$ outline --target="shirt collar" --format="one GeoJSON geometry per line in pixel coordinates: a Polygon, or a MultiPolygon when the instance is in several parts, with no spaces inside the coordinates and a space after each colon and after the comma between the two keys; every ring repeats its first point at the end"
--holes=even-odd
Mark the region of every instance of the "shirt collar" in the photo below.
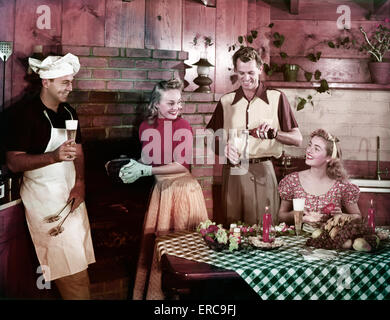
{"type": "Polygon", "coordinates": [[[65,110],[66,103],[60,103],[58,107],[57,112],[56,112],[49,108],[45,106],[41,99],[39,95],[38,94],[37,98],[39,101],[39,105],[41,110],[43,111],[45,110],[50,112],[59,114],[64,112],[65,110]]]}
{"type": "MultiPolygon", "coordinates": [[[[261,82],[260,83],[256,91],[255,96],[259,98],[265,102],[265,103],[269,104],[269,103],[266,91],[267,89],[265,85],[261,82]]],[[[232,104],[233,105],[235,104],[243,98],[244,98],[248,101],[249,101],[245,95],[243,90],[241,86],[236,90],[236,93],[233,101],[232,104]]]]}

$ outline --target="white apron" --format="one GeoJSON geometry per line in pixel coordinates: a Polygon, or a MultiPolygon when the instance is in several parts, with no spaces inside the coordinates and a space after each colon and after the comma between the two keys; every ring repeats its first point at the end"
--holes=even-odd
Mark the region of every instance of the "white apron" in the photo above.
{"type": "MultiPolygon", "coordinates": [[[[64,231],[55,237],[49,235],[49,230],[58,225],[70,210],[70,205],[62,212],[60,220],[52,223],[45,222],[43,218],[57,213],[65,206],[71,190],[75,183],[76,173],[73,161],[63,161],[40,168],[24,172],[23,181],[20,193],[25,209],[27,222],[29,229],[43,273],[45,280],[50,281],[80,272],[86,269],[90,263],[94,263],[95,259],[86,207],[84,202],[68,216],[63,225],[64,231]]],[[[56,150],[67,139],[66,129],[60,129],[54,128],[45,110],[44,112],[51,125],[51,137],[44,153],[56,150]]]]}

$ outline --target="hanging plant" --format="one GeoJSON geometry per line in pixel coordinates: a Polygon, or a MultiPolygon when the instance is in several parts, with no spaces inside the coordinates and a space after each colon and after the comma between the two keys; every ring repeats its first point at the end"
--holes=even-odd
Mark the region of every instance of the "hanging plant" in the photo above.
{"type": "MultiPolygon", "coordinates": [[[[304,73],[304,77],[308,82],[312,81],[314,75],[314,80],[320,81],[320,86],[315,89],[318,93],[323,93],[329,91],[329,86],[327,80],[321,78],[322,73],[318,69],[313,72],[306,70],[300,65],[296,64],[304,73]]],[[[282,59],[286,59],[289,57],[286,52],[282,51],[282,47],[285,41],[285,36],[279,32],[271,33],[272,42],[275,47],[279,49],[279,54],[282,59]]],[[[290,65],[286,63],[281,65],[271,62],[270,65],[264,63],[264,70],[267,75],[270,76],[275,72],[282,72],[290,65]]],[[[309,103],[314,106],[311,94],[306,97],[298,97],[297,111],[302,110],[307,103],[309,103]]],[[[317,62],[321,59],[322,51],[314,51],[305,56],[309,61],[313,62],[317,62]]],[[[272,29],[275,23],[271,23],[268,27],[272,29]]]]}

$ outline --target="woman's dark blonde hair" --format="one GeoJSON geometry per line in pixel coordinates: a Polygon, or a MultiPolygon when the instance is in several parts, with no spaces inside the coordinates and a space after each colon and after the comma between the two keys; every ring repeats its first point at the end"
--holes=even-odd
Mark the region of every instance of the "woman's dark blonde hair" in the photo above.
{"type": "Polygon", "coordinates": [[[177,79],[172,79],[170,80],[164,80],[157,83],[153,89],[151,95],[149,103],[146,108],[145,111],[145,118],[150,122],[148,123],[153,123],[157,117],[158,115],[158,109],[156,105],[159,103],[163,92],[170,90],[176,89],[182,91],[183,87],[183,83],[181,80],[177,79]]]}
{"type": "Polygon", "coordinates": [[[347,179],[348,177],[347,173],[343,166],[342,161],[342,154],[341,149],[339,145],[339,139],[335,136],[329,133],[323,129],[318,129],[311,133],[310,137],[311,139],[316,136],[320,137],[324,139],[326,143],[326,152],[327,156],[332,156],[333,152],[334,144],[336,147],[336,154],[335,158],[330,159],[327,165],[326,172],[329,178],[339,180],[341,181],[347,179]]]}

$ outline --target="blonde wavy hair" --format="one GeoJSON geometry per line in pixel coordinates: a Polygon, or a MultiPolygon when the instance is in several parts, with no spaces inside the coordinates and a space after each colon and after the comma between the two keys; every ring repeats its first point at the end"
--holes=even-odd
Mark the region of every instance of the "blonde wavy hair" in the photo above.
{"type": "Polygon", "coordinates": [[[339,145],[339,139],[335,136],[329,133],[323,129],[317,129],[311,133],[310,137],[311,139],[316,136],[323,138],[326,143],[326,152],[327,156],[333,156],[327,164],[326,172],[329,178],[341,181],[347,179],[348,175],[346,171],[343,166],[342,159],[342,154],[341,149],[339,145]],[[333,148],[336,147],[336,150],[333,148]]]}
{"type": "Polygon", "coordinates": [[[157,117],[158,115],[158,107],[156,106],[160,101],[163,92],[170,90],[175,89],[182,91],[183,87],[183,83],[181,80],[177,79],[172,79],[170,80],[164,80],[157,83],[153,89],[151,95],[149,103],[146,107],[144,115],[147,120],[150,122],[148,123],[153,123],[157,117]]]}

